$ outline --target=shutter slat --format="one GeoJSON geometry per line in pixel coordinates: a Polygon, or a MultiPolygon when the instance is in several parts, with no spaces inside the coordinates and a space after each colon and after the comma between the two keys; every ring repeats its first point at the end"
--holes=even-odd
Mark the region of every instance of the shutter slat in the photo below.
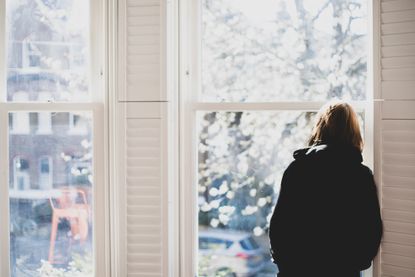
{"type": "Polygon", "coordinates": [[[137,253],[139,254],[132,254],[128,255],[127,260],[128,262],[132,263],[135,261],[139,260],[143,262],[144,263],[150,263],[154,264],[158,262],[161,256],[147,253],[141,254],[137,253]]]}
{"type": "Polygon", "coordinates": [[[383,242],[395,243],[404,245],[408,245],[415,246],[415,235],[412,235],[399,232],[394,232],[386,231],[385,229],[383,236],[383,242]]]}
{"type": "Polygon", "coordinates": [[[156,16],[156,18],[159,18],[160,14],[160,10],[159,3],[158,5],[146,6],[129,6],[127,9],[127,13],[128,17],[139,16],[156,16]]]}
{"type": "Polygon", "coordinates": [[[401,57],[387,58],[383,58],[382,61],[382,68],[386,69],[395,68],[415,67],[415,56],[411,57],[401,57]]]}
{"type": "Polygon", "coordinates": [[[392,12],[382,13],[381,17],[382,23],[393,23],[409,21],[415,21],[415,10],[405,10],[401,11],[396,11],[392,12]]]}
{"type": "Polygon", "coordinates": [[[383,149],[384,153],[406,154],[415,154],[415,145],[410,143],[400,143],[388,142],[384,142],[383,145],[383,149]]]}
{"type": "Polygon", "coordinates": [[[146,55],[130,55],[128,61],[127,60],[128,65],[133,66],[142,66],[146,64],[151,65],[156,65],[158,66],[160,62],[160,58],[159,55],[155,54],[148,54],[146,55]]]}
{"type": "MultiPolygon", "coordinates": [[[[131,46],[142,45],[155,45],[160,43],[160,38],[159,36],[151,35],[137,35],[135,36],[129,36],[128,38],[128,42],[131,46]]],[[[158,63],[159,61],[159,56],[157,55],[153,55],[153,60],[156,60],[158,63]]]]}
{"type": "Polygon", "coordinates": [[[401,131],[397,131],[391,132],[384,131],[383,135],[383,139],[384,141],[393,142],[404,142],[408,143],[413,142],[415,141],[415,131],[411,130],[405,130],[401,131]]]}
{"type": "Polygon", "coordinates": [[[381,266],[382,272],[386,273],[384,274],[389,274],[392,276],[407,277],[411,277],[415,276],[415,270],[411,269],[408,269],[392,265],[383,263],[381,266]]]}
{"type": "Polygon", "coordinates": [[[389,176],[404,177],[415,178],[415,166],[400,165],[388,164],[384,163],[382,167],[383,173],[385,176],[389,176]]]}
{"type": "Polygon", "coordinates": [[[138,157],[140,158],[134,157],[136,158],[128,158],[127,161],[127,166],[132,166],[130,167],[139,166],[149,166],[156,167],[160,164],[160,160],[157,158],[152,158],[138,157]]]}
{"type": "Polygon", "coordinates": [[[404,189],[392,187],[383,187],[382,189],[382,193],[388,196],[388,198],[392,199],[396,199],[405,200],[415,201],[415,190],[411,189],[404,189]]]}
{"type": "Polygon", "coordinates": [[[127,191],[128,195],[133,195],[131,196],[137,195],[141,195],[158,196],[160,192],[160,188],[158,186],[154,187],[142,186],[137,186],[133,187],[128,187],[127,191]]]}
{"type": "Polygon", "coordinates": [[[159,6],[159,0],[127,0],[128,7],[141,6],[159,6]]]}
{"type": "Polygon", "coordinates": [[[415,121],[413,120],[401,120],[397,121],[393,120],[383,120],[382,125],[382,129],[385,131],[405,131],[409,130],[414,131],[415,129],[415,121]]]}
{"type": "MultiPolygon", "coordinates": [[[[127,263],[127,268],[129,272],[146,273],[146,275],[142,275],[144,276],[148,276],[147,274],[161,274],[161,272],[159,264],[155,264],[137,263],[127,263]]],[[[160,275],[156,275],[154,276],[158,276],[160,275]]]]}
{"type": "MultiPolygon", "coordinates": [[[[128,27],[127,35],[137,36],[146,35],[151,35],[158,34],[160,27],[156,25],[154,26],[151,25],[147,26],[137,26],[136,25],[128,27]]],[[[155,47],[156,50],[159,51],[158,47],[155,47]]],[[[129,47],[132,48],[136,48],[134,47],[129,47]]]]}
{"type": "Polygon", "coordinates": [[[414,211],[415,209],[415,202],[413,201],[404,200],[396,199],[391,199],[388,197],[382,199],[382,207],[386,209],[400,210],[407,211],[414,211]]]}
{"type": "Polygon", "coordinates": [[[381,6],[382,12],[389,12],[398,11],[415,9],[415,1],[411,0],[393,0],[395,1],[386,2],[382,3],[381,6]]]}
{"type": "MultiPolygon", "coordinates": [[[[128,225],[127,228],[128,233],[132,233],[135,234],[139,233],[146,234],[155,234],[161,232],[161,230],[159,226],[154,226],[136,225],[128,225]]],[[[141,207],[143,207],[142,205],[141,207]]]]}
{"type": "Polygon", "coordinates": [[[415,87],[415,81],[383,81],[381,85],[382,95],[382,97],[386,100],[394,100],[392,99],[401,100],[407,100],[414,99],[415,101],[415,92],[413,88],[415,87]]]}
{"type": "Polygon", "coordinates": [[[147,186],[159,186],[160,184],[160,180],[159,178],[149,177],[148,176],[142,177],[143,176],[137,177],[132,177],[128,176],[126,179],[126,182],[127,186],[132,187],[144,185],[147,186]]]}
{"type": "Polygon", "coordinates": [[[410,33],[415,33],[415,21],[410,21],[406,22],[398,23],[382,24],[381,29],[383,35],[393,34],[410,33]]]}
{"type": "Polygon", "coordinates": [[[415,212],[400,211],[396,210],[383,209],[382,211],[383,211],[382,215],[384,220],[393,221],[405,222],[410,223],[415,223],[415,212]]]}
{"type": "Polygon", "coordinates": [[[159,197],[149,196],[127,196],[127,201],[132,204],[130,204],[128,205],[135,206],[145,205],[144,206],[159,204],[161,199],[159,197]]]}
{"type": "Polygon", "coordinates": [[[385,46],[391,46],[402,45],[415,44],[415,33],[405,33],[403,34],[395,34],[383,35],[381,39],[382,41],[382,45],[385,46]]]}
{"type": "MultiPolygon", "coordinates": [[[[160,237],[159,235],[145,234],[140,234],[138,235],[128,235],[127,237],[127,241],[128,239],[129,243],[140,245],[149,245],[147,244],[155,245],[159,245],[160,243],[160,237]]],[[[142,261],[141,261],[139,262],[144,262],[142,261]]]]}
{"type": "Polygon", "coordinates": [[[129,26],[158,26],[159,28],[160,22],[160,21],[158,17],[150,16],[143,16],[139,17],[128,17],[127,21],[129,26]]]}
{"type": "Polygon", "coordinates": [[[415,47],[414,47],[411,45],[406,45],[402,46],[391,46],[385,47],[385,46],[381,48],[382,57],[399,57],[414,56],[415,54],[415,47]]]}
{"type": "Polygon", "coordinates": [[[390,243],[384,243],[382,248],[382,252],[385,253],[394,254],[407,257],[415,257],[415,246],[402,245],[398,244],[390,243]]]}
{"type": "Polygon", "coordinates": [[[126,131],[127,132],[127,136],[132,136],[136,137],[138,136],[142,138],[158,138],[160,134],[159,135],[159,130],[154,128],[141,128],[137,129],[131,128],[126,131]]]}
{"type": "MultiPolygon", "coordinates": [[[[399,120],[400,119],[404,121],[406,120],[410,120],[415,119],[415,101],[406,101],[402,100],[404,101],[385,101],[382,106],[382,110],[383,114],[382,115],[383,119],[399,120]]],[[[408,146],[411,150],[415,145],[415,144],[413,144],[408,146]]]]}
{"type": "Polygon", "coordinates": [[[400,266],[409,269],[415,269],[415,260],[414,258],[401,256],[390,254],[385,253],[383,256],[385,264],[390,264],[400,266]]]}
{"type": "Polygon", "coordinates": [[[415,68],[400,68],[398,69],[383,69],[382,72],[382,79],[386,81],[415,81],[415,68]]]}
{"type": "Polygon", "coordinates": [[[411,178],[399,176],[394,176],[384,175],[383,178],[383,185],[389,187],[394,187],[410,189],[415,189],[415,178],[411,178]]]}

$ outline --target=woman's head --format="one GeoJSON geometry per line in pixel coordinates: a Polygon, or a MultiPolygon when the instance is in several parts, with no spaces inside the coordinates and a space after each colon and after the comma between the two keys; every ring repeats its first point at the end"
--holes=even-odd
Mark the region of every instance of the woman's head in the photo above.
{"type": "Polygon", "coordinates": [[[363,142],[361,134],[357,115],[353,109],[348,103],[342,102],[338,102],[336,103],[330,103],[321,109],[317,116],[317,122],[314,128],[311,136],[308,142],[310,146],[318,144],[328,144],[347,145],[357,147],[361,152],[363,149],[363,142]]]}

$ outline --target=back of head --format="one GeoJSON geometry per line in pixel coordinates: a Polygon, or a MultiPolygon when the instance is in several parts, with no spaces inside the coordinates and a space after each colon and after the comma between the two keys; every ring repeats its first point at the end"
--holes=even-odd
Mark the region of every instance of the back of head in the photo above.
{"type": "Polygon", "coordinates": [[[351,106],[345,102],[338,102],[334,103],[330,103],[324,106],[320,111],[317,117],[317,122],[314,128],[311,136],[309,140],[309,145],[311,146],[320,144],[352,146],[362,151],[363,149],[363,142],[361,134],[357,115],[351,106]]]}

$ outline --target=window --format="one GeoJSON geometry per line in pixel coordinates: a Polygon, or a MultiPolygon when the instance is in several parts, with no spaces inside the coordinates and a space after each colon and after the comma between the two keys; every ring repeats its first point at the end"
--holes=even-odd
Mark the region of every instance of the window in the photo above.
{"type": "Polygon", "coordinates": [[[13,182],[10,187],[13,190],[21,190],[30,189],[30,184],[29,165],[29,161],[19,156],[18,156],[13,159],[13,182]]]}
{"type": "Polygon", "coordinates": [[[93,237],[91,232],[95,226],[91,213],[94,196],[94,187],[91,170],[87,172],[74,170],[72,164],[76,161],[80,160],[91,169],[93,150],[91,144],[87,148],[82,145],[84,140],[91,141],[93,128],[88,128],[89,132],[83,136],[69,137],[59,129],[64,130],[68,124],[65,120],[65,113],[60,112],[55,115],[57,119],[61,118],[62,122],[55,122],[55,131],[47,136],[34,133],[25,136],[10,134],[9,139],[9,148],[10,156],[18,155],[26,157],[15,159],[15,174],[14,179],[19,193],[11,193],[9,206],[11,218],[10,222],[12,229],[10,236],[11,243],[10,254],[15,260],[11,260],[12,275],[20,276],[20,272],[27,272],[33,274],[37,272],[48,272],[48,266],[62,266],[70,272],[72,262],[83,263],[83,268],[76,269],[89,277],[93,271],[92,260],[93,256],[92,247],[93,237]],[[30,178],[35,181],[38,176],[38,183],[31,186],[26,182],[23,186],[21,183],[30,178]],[[29,164],[38,163],[38,171],[30,171],[29,164]],[[85,181],[81,182],[78,178],[86,175],[85,181]],[[55,166],[52,167],[51,159],[55,160],[55,166]],[[52,185],[52,175],[56,176],[52,185]],[[25,229],[25,225],[30,225],[30,229],[25,229]]]}
{"type": "Polygon", "coordinates": [[[183,238],[194,237],[184,247],[183,271],[190,276],[208,276],[221,273],[225,268],[228,273],[245,274],[256,276],[275,275],[277,269],[268,258],[259,258],[269,254],[267,233],[272,210],[277,200],[283,171],[292,160],[292,151],[305,146],[313,125],[316,112],[327,100],[338,99],[350,101],[359,114],[366,142],[365,157],[371,162],[371,103],[372,93],[368,86],[370,59],[367,51],[371,46],[368,22],[369,1],[294,1],[278,0],[243,1],[201,0],[197,1],[184,1],[189,21],[182,25],[182,103],[182,141],[184,161],[183,194],[184,199],[192,199],[192,205],[182,204],[183,238]],[[217,262],[214,256],[206,255],[205,243],[199,238],[207,234],[224,240],[237,233],[250,237],[239,242],[240,252],[232,252],[233,248],[217,254],[224,259],[231,257],[239,266],[217,262]],[[259,252],[258,257],[251,257],[243,251],[259,252]],[[191,253],[197,250],[199,254],[196,258],[191,253]]]}
{"type": "Polygon", "coordinates": [[[5,195],[0,204],[0,218],[4,231],[0,232],[2,251],[0,262],[0,275],[13,277],[24,276],[107,276],[105,263],[107,258],[106,250],[104,192],[105,188],[103,164],[104,142],[104,94],[102,73],[103,55],[103,1],[91,0],[25,0],[19,1],[5,0],[0,2],[0,11],[4,11],[5,17],[0,17],[0,41],[6,48],[0,47],[0,65],[5,65],[0,71],[0,153],[6,161],[3,165],[8,173],[1,176],[0,195],[5,195]]]}
{"type": "Polygon", "coordinates": [[[53,175],[53,170],[52,165],[53,167],[52,158],[49,156],[44,156],[39,159],[39,189],[44,190],[52,189],[53,175]]]}
{"type": "Polygon", "coordinates": [[[71,134],[85,134],[87,131],[87,124],[85,121],[83,115],[82,117],[82,113],[70,113],[69,116],[69,126],[68,133],[71,134]]]}

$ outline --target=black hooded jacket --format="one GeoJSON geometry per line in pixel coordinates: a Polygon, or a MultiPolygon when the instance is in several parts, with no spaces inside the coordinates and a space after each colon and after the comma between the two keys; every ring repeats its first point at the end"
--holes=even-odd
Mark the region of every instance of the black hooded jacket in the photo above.
{"type": "Polygon", "coordinates": [[[356,273],[369,267],[378,250],[382,234],[382,224],[377,194],[372,172],[362,164],[362,157],[360,151],[354,147],[327,145],[320,145],[309,148],[301,149],[294,152],[294,160],[285,171],[283,176],[279,198],[271,219],[269,234],[273,259],[283,276],[352,276],[356,273]]]}

